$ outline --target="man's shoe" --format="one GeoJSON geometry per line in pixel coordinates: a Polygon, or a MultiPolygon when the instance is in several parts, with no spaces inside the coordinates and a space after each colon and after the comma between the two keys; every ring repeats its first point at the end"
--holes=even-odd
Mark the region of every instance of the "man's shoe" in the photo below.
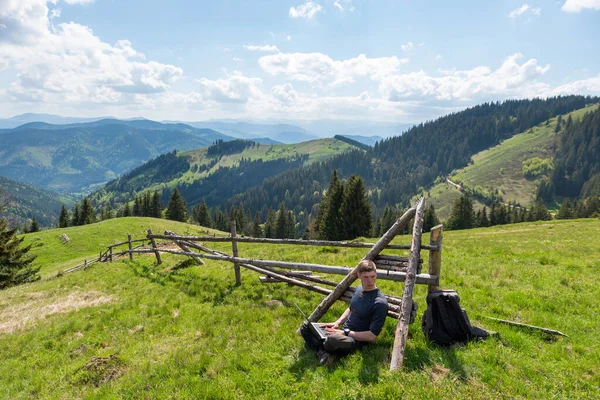
{"type": "Polygon", "coordinates": [[[327,365],[329,359],[331,355],[330,354],[323,350],[319,350],[317,354],[319,361],[320,364],[323,365],[327,365]]]}

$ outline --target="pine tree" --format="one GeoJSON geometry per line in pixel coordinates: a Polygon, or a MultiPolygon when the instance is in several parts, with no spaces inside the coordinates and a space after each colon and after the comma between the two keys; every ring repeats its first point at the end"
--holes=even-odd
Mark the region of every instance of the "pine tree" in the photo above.
{"type": "Polygon", "coordinates": [[[286,238],[293,239],[297,238],[296,237],[296,219],[294,214],[292,210],[288,210],[288,211],[286,219],[286,238]]]}
{"type": "Polygon", "coordinates": [[[187,206],[184,199],[180,194],[178,188],[175,188],[172,194],[167,206],[166,215],[167,219],[172,220],[183,222],[186,222],[188,218],[187,206]]]}
{"type": "Polygon", "coordinates": [[[319,226],[319,238],[326,240],[339,240],[343,238],[344,234],[344,228],[342,224],[341,210],[344,194],[344,187],[337,175],[337,171],[334,169],[328,190],[325,204],[319,206],[324,208],[323,212],[323,216],[319,226]]]}
{"type": "Polygon", "coordinates": [[[479,224],[479,226],[483,227],[487,227],[490,226],[490,222],[487,215],[487,208],[484,206],[482,210],[481,217],[479,224]]]}
{"type": "Polygon", "coordinates": [[[128,201],[125,205],[123,213],[123,217],[130,217],[132,215],[131,210],[128,201]]]}
{"type": "Polygon", "coordinates": [[[251,235],[256,238],[258,238],[262,237],[262,230],[260,224],[261,219],[260,217],[260,213],[257,211],[254,217],[252,227],[252,231],[251,235]]]}
{"type": "Polygon", "coordinates": [[[435,208],[433,204],[430,204],[425,213],[423,224],[423,232],[427,232],[431,230],[431,228],[432,228],[440,223],[438,218],[435,212],[435,208]]]}
{"type": "Polygon", "coordinates": [[[162,212],[163,206],[161,201],[161,197],[157,190],[155,191],[152,198],[151,215],[149,216],[156,218],[162,218],[162,212]]]}
{"type": "Polygon", "coordinates": [[[133,216],[141,216],[141,209],[140,200],[139,196],[136,196],[134,200],[134,203],[132,213],[133,216]]]}
{"type": "Polygon", "coordinates": [[[362,236],[368,236],[371,231],[371,207],[361,176],[352,175],[346,184],[343,193],[343,198],[340,212],[342,231],[342,239],[353,239],[362,236]]]}
{"type": "Polygon", "coordinates": [[[474,227],[474,220],[473,203],[471,195],[468,192],[464,192],[462,196],[458,199],[454,203],[451,215],[448,221],[448,225],[449,229],[469,229],[474,227]]]}
{"type": "Polygon", "coordinates": [[[80,213],[79,204],[76,204],[73,211],[71,226],[79,226],[80,224],[80,213]]]}
{"type": "Polygon", "coordinates": [[[573,212],[571,204],[569,200],[570,199],[565,199],[562,204],[561,204],[558,212],[556,216],[557,219],[569,219],[573,217],[573,212]]]}
{"type": "Polygon", "coordinates": [[[265,224],[264,232],[266,238],[275,238],[275,237],[276,215],[274,210],[270,207],[269,207],[265,224]]]}
{"type": "Polygon", "coordinates": [[[29,233],[39,232],[40,231],[40,227],[39,223],[35,217],[36,216],[32,217],[32,221],[27,231],[29,233]]]}
{"type": "Polygon", "coordinates": [[[275,238],[282,239],[286,238],[288,233],[287,214],[287,210],[284,203],[282,202],[277,212],[277,214],[275,226],[275,230],[274,234],[275,238]]]}
{"type": "Polygon", "coordinates": [[[84,225],[94,223],[96,222],[96,216],[89,198],[84,198],[82,201],[79,218],[79,225],[84,225]]]}
{"type": "Polygon", "coordinates": [[[201,203],[195,206],[192,213],[192,217],[195,222],[204,227],[208,228],[212,227],[212,223],[209,212],[208,208],[204,199],[203,199],[201,203]]]}
{"type": "Polygon", "coordinates": [[[69,223],[69,220],[68,213],[65,206],[64,207],[64,203],[61,208],[61,210],[59,218],[59,228],[64,228],[68,227],[69,223]]]}
{"type": "Polygon", "coordinates": [[[40,279],[39,272],[40,267],[34,267],[31,265],[35,257],[29,256],[28,253],[30,251],[31,245],[24,247],[19,247],[24,238],[17,238],[16,234],[17,228],[9,229],[7,221],[4,218],[0,220],[0,290],[23,283],[32,282],[40,279]]]}

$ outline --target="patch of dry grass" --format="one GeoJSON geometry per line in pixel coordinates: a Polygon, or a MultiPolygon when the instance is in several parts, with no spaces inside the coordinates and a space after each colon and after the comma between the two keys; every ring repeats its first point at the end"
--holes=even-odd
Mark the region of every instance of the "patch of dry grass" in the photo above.
{"type": "Polygon", "coordinates": [[[43,319],[50,315],[65,313],[87,307],[91,307],[113,302],[113,296],[104,294],[98,291],[91,290],[86,292],[76,291],[63,297],[58,296],[52,292],[32,292],[24,293],[20,297],[21,303],[6,306],[0,309],[0,334],[9,334],[21,329],[34,325],[36,321],[43,319]]]}

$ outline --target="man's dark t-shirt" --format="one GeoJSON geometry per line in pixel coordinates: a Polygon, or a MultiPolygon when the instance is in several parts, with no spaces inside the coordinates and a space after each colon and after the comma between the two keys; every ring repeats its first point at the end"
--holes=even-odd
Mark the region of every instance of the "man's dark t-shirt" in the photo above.
{"type": "Polygon", "coordinates": [[[384,295],[378,288],[370,291],[364,291],[360,284],[356,290],[351,300],[350,309],[350,314],[343,327],[356,332],[366,331],[370,331],[377,336],[381,331],[387,315],[388,307],[388,302],[384,295]]]}

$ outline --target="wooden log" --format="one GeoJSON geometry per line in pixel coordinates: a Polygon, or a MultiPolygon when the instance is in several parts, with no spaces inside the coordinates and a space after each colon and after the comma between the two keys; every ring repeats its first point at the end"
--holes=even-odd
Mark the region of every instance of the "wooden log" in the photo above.
{"type": "Polygon", "coordinates": [[[158,251],[154,236],[152,235],[152,231],[150,227],[148,230],[148,236],[147,236],[150,240],[157,260],[157,264],[159,264],[159,266],[162,262],[160,254],[160,252],[158,251]]]}
{"type": "MultiPolygon", "coordinates": [[[[430,232],[430,245],[434,246],[437,248],[429,251],[429,266],[428,270],[430,275],[435,275],[439,277],[441,272],[441,264],[442,260],[441,257],[442,247],[443,225],[440,224],[432,228],[430,232]]],[[[440,290],[442,288],[437,284],[433,284],[428,286],[428,291],[440,290]]]]}
{"type": "Polygon", "coordinates": [[[113,263],[113,247],[111,246],[109,246],[109,262],[113,263]]]}
{"type": "MultiPolygon", "coordinates": [[[[232,249],[232,253],[234,257],[238,257],[238,243],[236,239],[237,234],[236,229],[236,223],[235,218],[234,220],[232,216],[231,223],[231,231],[232,249]]],[[[234,269],[236,285],[238,286],[241,285],[241,282],[240,267],[238,263],[234,263],[234,269]]]]}
{"type": "MultiPolygon", "coordinates": [[[[334,303],[350,286],[357,279],[357,274],[358,264],[340,283],[317,307],[311,314],[308,319],[312,322],[318,321],[329,309],[334,303]]],[[[405,212],[367,253],[363,259],[373,261],[379,254],[403,228],[415,214],[415,208],[411,208],[405,212]]]]}
{"type": "Polygon", "coordinates": [[[390,370],[394,371],[402,367],[404,359],[404,354],[408,333],[410,315],[412,310],[414,286],[416,281],[416,274],[418,262],[420,256],[422,229],[425,210],[425,199],[421,198],[416,207],[416,213],[413,226],[413,234],[409,262],[409,270],[407,274],[402,297],[402,308],[395,333],[395,337],[390,366],[390,370]]]}
{"type": "Polygon", "coordinates": [[[536,330],[542,331],[542,332],[554,335],[558,335],[567,337],[569,336],[557,330],[541,327],[525,324],[512,321],[495,318],[486,316],[483,317],[485,318],[506,324],[513,326],[526,328],[536,330]]]}
{"type": "MultiPolygon", "coordinates": [[[[187,246],[183,243],[179,241],[174,241],[175,244],[179,247],[185,252],[189,253],[193,253],[189,248],[188,246],[187,246]]],[[[200,265],[205,265],[204,261],[198,256],[192,256],[193,259],[196,260],[197,264],[200,265]]]]}
{"type": "MultiPolygon", "coordinates": [[[[337,241],[312,240],[290,239],[255,238],[249,237],[237,237],[236,240],[239,243],[258,243],[281,244],[297,245],[318,246],[346,247],[355,248],[371,248],[377,244],[370,243],[353,242],[337,241]]],[[[195,242],[232,242],[232,237],[218,237],[204,236],[200,237],[194,236],[178,236],[178,240],[185,240],[195,242]]],[[[410,245],[398,244],[389,244],[384,247],[388,249],[399,250],[410,250],[410,245]]],[[[167,235],[158,235],[152,235],[156,239],[172,239],[172,237],[167,235]]],[[[422,249],[431,250],[430,246],[422,246],[422,249]]],[[[408,212],[414,212],[414,208],[410,208],[408,212]]]]}
{"type": "Polygon", "coordinates": [[[128,240],[129,256],[130,260],[133,260],[133,253],[131,252],[132,248],[131,234],[128,234],[128,240]]]}

